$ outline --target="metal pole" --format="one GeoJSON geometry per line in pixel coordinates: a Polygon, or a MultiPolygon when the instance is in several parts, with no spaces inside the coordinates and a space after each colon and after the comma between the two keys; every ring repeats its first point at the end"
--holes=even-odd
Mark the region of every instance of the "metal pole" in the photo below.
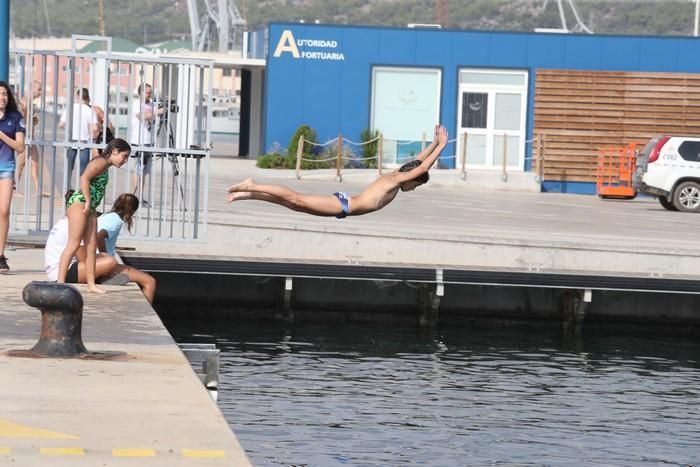
{"type": "Polygon", "coordinates": [[[694,27],[694,36],[697,37],[699,32],[699,26],[700,6],[700,0],[696,0],[695,2],[695,6],[694,27]]]}
{"type": "Polygon", "coordinates": [[[9,81],[9,39],[10,27],[10,0],[0,0],[0,80],[9,81]]]}
{"type": "Polygon", "coordinates": [[[342,134],[339,134],[338,137],[337,151],[336,170],[336,178],[338,182],[342,181],[341,171],[343,148],[343,138],[342,134]]]}

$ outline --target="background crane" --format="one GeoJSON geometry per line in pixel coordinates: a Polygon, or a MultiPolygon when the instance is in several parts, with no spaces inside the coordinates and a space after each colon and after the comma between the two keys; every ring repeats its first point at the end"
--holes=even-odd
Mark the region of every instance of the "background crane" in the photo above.
{"type": "Polygon", "coordinates": [[[233,0],[195,0],[187,0],[188,12],[191,30],[193,50],[200,51],[208,51],[217,50],[221,52],[227,52],[231,50],[242,41],[242,35],[246,28],[246,22],[233,0]],[[204,5],[205,13],[200,16],[199,12],[198,3],[204,5]]]}

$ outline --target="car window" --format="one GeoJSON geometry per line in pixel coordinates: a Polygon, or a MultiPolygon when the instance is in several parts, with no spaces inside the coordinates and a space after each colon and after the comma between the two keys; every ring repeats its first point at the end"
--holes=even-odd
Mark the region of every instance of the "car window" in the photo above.
{"type": "Polygon", "coordinates": [[[700,161],[700,141],[684,141],[678,148],[679,153],[684,160],[693,161],[700,161]]]}

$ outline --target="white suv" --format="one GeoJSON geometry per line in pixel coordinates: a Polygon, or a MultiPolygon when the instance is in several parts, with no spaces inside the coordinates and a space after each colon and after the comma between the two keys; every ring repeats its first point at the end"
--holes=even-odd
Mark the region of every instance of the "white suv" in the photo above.
{"type": "Polygon", "coordinates": [[[656,196],[663,207],[669,210],[688,212],[700,212],[700,137],[662,136],[651,140],[640,152],[637,158],[635,179],[637,187],[640,192],[656,196]]]}

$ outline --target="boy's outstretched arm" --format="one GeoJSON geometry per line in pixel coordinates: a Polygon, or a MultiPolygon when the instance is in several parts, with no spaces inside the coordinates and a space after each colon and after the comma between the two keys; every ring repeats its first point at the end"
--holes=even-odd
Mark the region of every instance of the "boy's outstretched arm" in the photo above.
{"type": "Polygon", "coordinates": [[[423,160],[419,166],[407,172],[399,172],[394,174],[398,183],[416,178],[422,174],[428,172],[435,162],[446,145],[448,140],[448,134],[446,128],[441,125],[436,133],[437,145],[429,155],[423,160]]]}
{"type": "Polygon", "coordinates": [[[426,172],[431,168],[438,158],[442,151],[446,145],[448,140],[448,133],[445,127],[440,125],[437,129],[436,127],[435,137],[437,144],[433,150],[422,162],[420,166],[415,169],[419,169],[424,168],[424,171],[426,172]]]}
{"type": "Polygon", "coordinates": [[[415,159],[422,161],[434,150],[438,143],[438,130],[441,126],[439,124],[435,124],[433,138],[431,142],[415,159]]]}

